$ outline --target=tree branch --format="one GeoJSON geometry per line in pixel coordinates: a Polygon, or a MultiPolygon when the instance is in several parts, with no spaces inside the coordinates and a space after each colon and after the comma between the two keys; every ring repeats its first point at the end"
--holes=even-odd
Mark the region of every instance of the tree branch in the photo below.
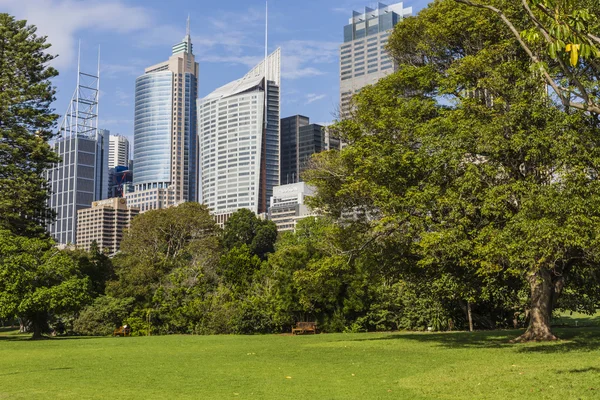
{"type": "MultiPolygon", "coordinates": [[[[600,106],[589,100],[584,103],[578,102],[572,102],[569,98],[565,96],[565,93],[570,93],[570,89],[559,87],[549,74],[545,68],[541,68],[541,71],[547,84],[552,87],[564,106],[590,112],[597,114],[600,114],[600,106]]],[[[497,8],[489,5],[475,3],[469,0],[454,0],[455,2],[464,4],[471,7],[485,9],[493,12],[499,16],[504,23],[510,30],[519,43],[522,48],[528,55],[534,64],[540,64],[540,60],[523,40],[519,32],[505,14],[497,8]]],[[[583,92],[587,95],[587,91],[583,92]]]]}

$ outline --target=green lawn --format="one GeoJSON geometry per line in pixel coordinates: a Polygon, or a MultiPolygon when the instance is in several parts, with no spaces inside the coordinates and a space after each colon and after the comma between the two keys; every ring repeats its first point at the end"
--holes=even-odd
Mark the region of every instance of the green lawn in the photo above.
{"type": "Polygon", "coordinates": [[[517,335],[517,331],[429,334],[326,334],[311,336],[179,336],[124,338],[68,338],[34,341],[26,340],[6,331],[0,332],[0,399],[107,399],[112,398],[147,399],[473,399],[600,399],[600,327],[555,329],[564,340],[549,344],[512,345],[507,341],[517,335]]]}

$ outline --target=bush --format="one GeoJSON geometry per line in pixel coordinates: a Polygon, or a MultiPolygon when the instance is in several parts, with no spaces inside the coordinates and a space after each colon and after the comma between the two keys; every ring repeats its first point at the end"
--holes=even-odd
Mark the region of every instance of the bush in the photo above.
{"type": "Polygon", "coordinates": [[[73,327],[75,332],[83,335],[94,336],[106,336],[111,334],[117,328],[122,325],[125,320],[133,310],[134,299],[130,298],[120,299],[104,296],[97,297],[92,305],[85,308],[74,322],[73,327]]]}

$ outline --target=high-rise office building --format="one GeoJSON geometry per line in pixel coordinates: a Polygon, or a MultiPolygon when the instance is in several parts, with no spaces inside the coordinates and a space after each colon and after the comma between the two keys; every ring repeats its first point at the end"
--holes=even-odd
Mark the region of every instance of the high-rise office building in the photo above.
{"type": "Polygon", "coordinates": [[[280,160],[280,185],[298,182],[299,171],[298,160],[298,146],[300,134],[300,128],[309,125],[310,122],[308,117],[300,115],[296,115],[280,119],[280,126],[281,131],[280,160]]]}
{"type": "Polygon", "coordinates": [[[195,62],[188,21],[188,31],[182,42],[172,46],[172,56],[166,61],[147,68],[144,75],[136,78],[134,132],[134,151],[135,167],[133,180],[134,192],[126,195],[129,204],[139,208],[143,212],[151,209],[164,208],[190,201],[197,201],[198,196],[197,145],[197,127],[196,112],[199,65],[195,62]]]}
{"type": "Polygon", "coordinates": [[[110,169],[114,168],[118,166],[123,166],[127,167],[129,164],[129,154],[130,150],[129,141],[126,137],[119,135],[110,135],[109,139],[109,159],[108,163],[110,169]]]}
{"type": "Polygon", "coordinates": [[[99,201],[93,203],[91,208],[78,210],[77,229],[77,245],[88,252],[93,242],[95,241],[101,251],[106,251],[111,255],[116,253],[119,249],[123,236],[124,230],[129,228],[132,220],[140,211],[136,208],[128,207],[126,199],[122,198],[113,198],[105,200],[99,201]]]}
{"type": "Polygon", "coordinates": [[[216,217],[217,223],[224,223],[230,214],[241,208],[246,208],[258,214],[265,213],[268,207],[267,201],[272,195],[274,186],[279,185],[279,146],[280,102],[279,96],[281,53],[279,48],[242,78],[222,87],[200,100],[198,107],[200,166],[201,176],[201,199],[216,217]]]}
{"type": "Polygon", "coordinates": [[[76,244],[77,211],[91,206],[94,201],[104,199],[108,193],[108,164],[109,138],[107,132],[98,128],[99,68],[98,72],[93,74],[82,72],[78,73],[77,86],[59,129],[59,139],[52,144],[54,150],[62,160],[44,173],[48,181],[50,190],[48,205],[56,214],[56,219],[48,227],[48,232],[61,245],[76,244]]]}
{"type": "Polygon", "coordinates": [[[344,42],[340,47],[340,118],[347,117],[350,108],[351,97],[365,86],[375,83],[395,70],[395,65],[385,48],[393,27],[404,18],[412,14],[412,7],[404,8],[403,3],[399,2],[390,6],[380,3],[376,9],[365,7],[364,12],[353,11],[353,15],[348,25],[344,26],[344,42]]]}
{"type": "Polygon", "coordinates": [[[296,115],[281,119],[280,184],[283,185],[300,182],[302,172],[306,169],[308,161],[313,154],[327,150],[340,148],[340,140],[330,136],[325,127],[317,124],[310,124],[309,118],[301,115],[296,115]]]}

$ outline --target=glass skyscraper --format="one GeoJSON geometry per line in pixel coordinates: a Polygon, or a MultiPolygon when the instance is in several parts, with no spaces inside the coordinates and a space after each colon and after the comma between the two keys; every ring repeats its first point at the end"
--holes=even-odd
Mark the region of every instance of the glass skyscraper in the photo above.
{"type": "Polygon", "coordinates": [[[56,153],[61,157],[61,161],[52,168],[46,171],[46,177],[49,183],[51,192],[48,202],[49,207],[55,211],[56,219],[48,228],[50,234],[58,243],[64,245],[77,243],[77,211],[91,207],[94,201],[105,199],[108,193],[108,160],[109,138],[108,132],[98,129],[96,135],[75,135],[57,141],[53,146],[56,153]]]}
{"type": "Polygon", "coordinates": [[[395,70],[394,63],[385,50],[389,37],[394,26],[404,18],[412,14],[412,7],[404,8],[403,3],[400,2],[389,6],[379,2],[376,9],[365,7],[364,12],[353,11],[353,15],[348,25],[344,26],[344,42],[340,47],[340,106],[341,118],[345,117],[350,109],[351,97],[365,86],[376,83],[377,81],[395,70]]]}
{"type": "Polygon", "coordinates": [[[134,192],[126,194],[128,202],[131,206],[140,208],[141,212],[156,209],[164,208],[184,202],[198,200],[197,139],[197,129],[196,110],[199,67],[195,60],[188,26],[188,33],[181,43],[174,45],[169,60],[146,69],[145,74],[136,79],[135,96],[134,141],[134,192]]]}
{"type": "Polygon", "coordinates": [[[198,107],[198,122],[201,186],[201,202],[207,205],[219,223],[224,223],[228,216],[240,208],[246,208],[258,214],[266,212],[273,188],[279,184],[279,164],[280,100],[279,96],[281,53],[279,48],[242,78],[222,87],[200,100],[198,107]]]}
{"type": "Polygon", "coordinates": [[[301,175],[307,167],[308,162],[313,154],[332,149],[340,149],[340,140],[330,136],[326,128],[317,124],[310,124],[309,118],[301,115],[297,115],[281,119],[280,183],[282,185],[297,183],[301,181],[301,175]]]}

